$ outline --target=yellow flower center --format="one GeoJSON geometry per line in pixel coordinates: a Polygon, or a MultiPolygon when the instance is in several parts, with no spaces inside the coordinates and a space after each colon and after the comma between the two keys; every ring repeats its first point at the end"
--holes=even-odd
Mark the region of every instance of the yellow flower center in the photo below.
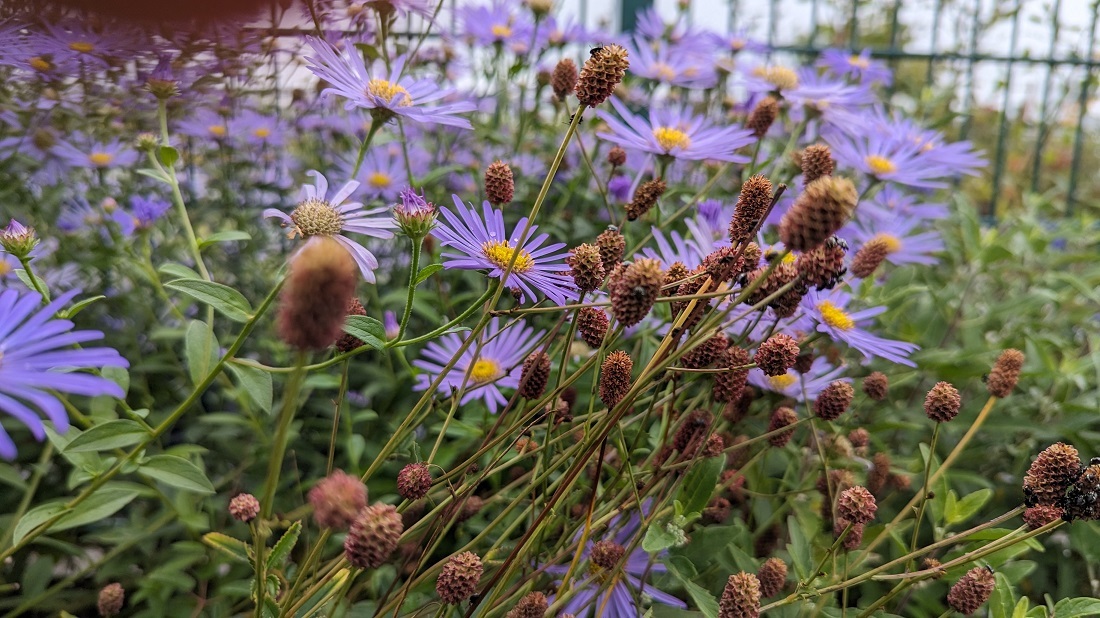
{"type": "Polygon", "coordinates": [[[495,38],[504,39],[511,37],[513,32],[510,26],[505,24],[494,24],[491,29],[491,33],[495,38]]]}
{"type": "Polygon", "coordinates": [[[392,183],[392,179],[386,172],[372,172],[368,178],[368,184],[375,188],[388,188],[392,183]]]}
{"type": "Polygon", "coordinates": [[[886,233],[878,233],[868,243],[878,241],[885,247],[888,253],[895,253],[901,249],[902,245],[902,241],[897,236],[886,233]]]}
{"type": "Polygon", "coordinates": [[[289,237],[293,238],[297,234],[307,237],[319,235],[328,236],[339,234],[343,228],[343,220],[340,215],[327,201],[316,199],[307,199],[299,204],[289,216],[296,228],[290,232],[289,237]]]}
{"type": "Polygon", "coordinates": [[[868,165],[873,173],[877,175],[883,175],[893,173],[897,171],[897,166],[888,158],[878,155],[870,155],[865,158],[866,165],[868,165]]]}
{"type": "Polygon", "coordinates": [[[50,62],[38,56],[30,58],[28,62],[31,68],[37,71],[44,72],[50,70],[53,66],[50,62]]]}
{"type": "Polygon", "coordinates": [[[81,53],[89,53],[93,51],[95,47],[92,43],[88,42],[78,42],[69,43],[69,48],[74,51],[81,53]]]}
{"type": "Polygon", "coordinates": [[[799,83],[797,73],[789,68],[781,66],[774,66],[772,67],[758,67],[753,71],[754,75],[763,79],[773,86],[778,90],[789,90],[797,87],[799,83]]]}
{"type": "Polygon", "coordinates": [[[656,62],[653,66],[655,73],[660,80],[670,81],[675,78],[676,74],[674,69],[666,63],[660,62],[656,62]]]}
{"type": "MultiPolygon", "coordinates": [[[[483,253],[493,264],[502,269],[506,269],[508,265],[512,260],[516,249],[504,242],[496,241],[489,241],[482,244],[482,249],[483,253]]],[[[518,273],[528,272],[534,266],[534,261],[528,252],[521,250],[515,259],[515,263],[513,267],[513,272],[518,273]]]]}
{"type": "Polygon", "coordinates": [[[224,137],[226,134],[226,128],[222,125],[218,125],[216,124],[208,126],[208,130],[210,134],[216,137],[224,137]]]}
{"type": "Polygon", "coordinates": [[[682,131],[671,127],[658,127],[653,130],[653,134],[661,148],[667,152],[671,152],[674,148],[685,149],[690,146],[691,141],[688,135],[682,131]]]}
{"type": "Polygon", "coordinates": [[[264,127],[254,129],[253,133],[256,138],[261,139],[265,139],[271,135],[271,130],[264,127]]]}
{"type": "Polygon", "coordinates": [[[857,68],[864,70],[868,69],[870,65],[870,60],[862,57],[858,55],[851,55],[848,61],[850,65],[857,68]]]}
{"type": "Polygon", "coordinates": [[[745,48],[748,42],[744,39],[736,38],[729,41],[729,46],[732,51],[739,51],[745,48]]]}
{"type": "Polygon", "coordinates": [[[788,373],[776,376],[772,376],[768,378],[770,384],[773,390],[778,391],[784,391],[795,383],[796,378],[788,373]]]}
{"type": "Polygon", "coordinates": [[[845,331],[850,330],[855,326],[854,322],[845,311],[831,302],[826,300],[819,303],[817,307],[825,323],[834,328],[845,331]]]}
{"type": "Polygon", "coordinates": [[[792,253],[787,253],[782,259],[782,263],[787,264],[794,264],[797,260],[796,256],[792,253]]]}
{"type": "Polygon", "coordinates": [[[110,164],[114,158],[112,154],[104,152],[92,152],[88,157],[90,162],[97,167],[104,167],[110,164]]]}
{"type": "Polygon", "coordinates": [[[470,374],[470,379],[477,384],[483,384],[495,380],[500,377],[503,373],[500,366],[496,361],[486,358],[479,358],[474,364],[470,374]]]}
{"type": "Polygon", "coordinates": [[[6,260],[0,260],[0,277],[5,276],[11,273],[14,269],[12,265],[6,260]]]}
{"type": "Polygon", "coordinates": [[[387,103],[393,101],[398,95],[402,95],[396,104],[400,107],[403,107],[412,105],[412,99],[406,89],[399,85],[390,82],[386,80],[376,79],[371,79],[367,86],[367,94],[384,99],[387,103]]]}

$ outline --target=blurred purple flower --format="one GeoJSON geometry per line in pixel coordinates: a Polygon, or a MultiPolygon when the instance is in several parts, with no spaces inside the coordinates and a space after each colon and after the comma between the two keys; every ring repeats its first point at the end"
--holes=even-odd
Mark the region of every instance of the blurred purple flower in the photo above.
{"type": "Polygon", "coordinates": [[[757,141],[752,132],[735,125],[720,127],[712,126],[704,116],[696,115],[686,108],[677,107],[655,108],[650,110],[648,120],[634,114],[617,98],[613,97],[611,103],[621,120],[608,112],[599,109],[598,114],[611,131],[596,134],[601,138],[626,148],[684,160],[700,160],[711,159],[729,162],[745,163],[749,161],[748,157],[735,153],[739,149],[757,141]]]}
{"type": "Polygon", "coordinates": [[[826,49],[822,53],[816,65],[823,68],[834,75],[841,77],[851,77],[861,84],[875,84],[890,85],[893,80],[892,72],[884,63],[876,61],[871,58],[871,49],[865,49],[857,54],[849,50],[837,49],[826,49]]]}

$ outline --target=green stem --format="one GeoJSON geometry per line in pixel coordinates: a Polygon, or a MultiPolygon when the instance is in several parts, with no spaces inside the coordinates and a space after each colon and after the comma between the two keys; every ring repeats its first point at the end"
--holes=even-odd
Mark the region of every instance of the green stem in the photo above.
{"type": "Polygon", "coordinates": [[[42,304],[47,304],[48,295],[44,289],[41,286],[39,279],[34,275],[30,265],[30,259],[24,255],[18,258],[32,285],[36,292],[40,294],[42,304]]]}
{"type": "Polygon", "coordinates": [[[260,517],[265,520],[270,517],[273,511],[273,504],[285,453],[288,439],[289,428],[297,408],[298,398],[306,372],[304,368],[307,356],[305,352],[299,352],[297,359],[297,370],[291,374],[287,384],[279,417],[272,451],[269,457],[269,464],[264,486],[260,517]]]}
{"type": "Polygon", "coordinates": [[[916,551],[918,538],[928,500],[927,499],[929,491],[931,468],[932,462],[935,456],[935,450],[941,425],[943,424],[938,421],[935,425],[929,448],[928,458],[926,462],[925,470],[921,493],[919,494],[920,504],[914,526],[909,550],[911,554],[916,551]]]}
{"type": "Polygon", "coordinates": [[[341,414],[342,404],[348,388],[348,377],[350,361],[345,361],[342,365],[340,386],[339,387],[337,397],[334,404],[334,412],[333,425],[330,440],[330,444],[326,469],[326,475],[331,474],[333,468],[336,443],[340,418],[341,414]]]}
{"type": "Polygon", "coordinates": [[[357,177],[364,159],[366,151],[380,127],[382,125],[377,121],[372,119],[371,125],[358,151],[356,163],[351,176],[353,179],[357,177]]]}
{"type": "MultiPolygon", "coordinates": [[[[28,508],[47,469],[49,460],[53,453],[53,442],[47,442],[44,447],[30,479],[27,484],[23,497],[15,512],[9,521],[14,523],[19,521],[28,508]]],[[[14,532],[14,526],[9,526],[0,539],[0,546],[6,546],[14,532]]]]}
{"type": "MultiPolygon", "coordinates": [[[[180,222],[184,229],[192,256],[202,277],[207,280],[212,280],[209,272],[202,258],[196,235],[192,226],[173,165],[161,166],[157,160],[156,156],[150,151],[149,156],[153,163],[164,172],[172,193],[172,199],[177,211],[180,222]]],[[[158,99],[158,117],[160,122],[162,147],[171,147],[168,130],[166,105],[164,99],[158,99]]]]}
{"type": "Polygon", "coordinates": [[[412,252],[409,279],[406,302],[402,318],[400,324],[399,333],[396,340],[400,341],[404,335],[411,313],[414,300],[422,248],[422,238],[411,237],[412,245],[412,252]]]}

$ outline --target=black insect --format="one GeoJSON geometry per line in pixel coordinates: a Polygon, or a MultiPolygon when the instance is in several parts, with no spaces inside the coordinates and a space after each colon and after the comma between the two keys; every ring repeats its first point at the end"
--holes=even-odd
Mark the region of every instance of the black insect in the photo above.
{"type": "Polygon", "coordinates": [[[590,49],[590,56],[595,56],[601,52],[603,51],[604,47],[602,46],[597,46],[590,49]]]}
{"type": "Polygon", "coordinates": [[[990,574],[991,572],[991,574],[995,572],[993,568],[991,566],[987,565],[985,567],[990,574]]]}
{"type": "MultiPolygon", "coordinates": [[[[573,123],[576,113],[572,114],[571,114],[569,118],[564,124],[569,125],[573,123]]],[[[583,115],[582,117],[578,122],[579,125],[579,123],[584,121],[583,115]]]]}
{"type": "Polygon", "coordinates": [[[1090,465],[1100,465],[1100,457],[1093,457],[1090,461],[1090,465]]]}

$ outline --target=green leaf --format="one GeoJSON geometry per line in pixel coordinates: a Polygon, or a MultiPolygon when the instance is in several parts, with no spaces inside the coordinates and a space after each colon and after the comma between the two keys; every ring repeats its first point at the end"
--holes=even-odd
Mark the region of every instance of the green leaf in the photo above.
{"type": "Polygon", "coordinates": [[[211,328],[204,321],[194,320],[188,326],[185,337],[185,355],[190,375],[194,384],[200,384],[212,370],[218,361],[218,343],[211,328]]]}
{"type": "Polygon", "coordinates": [[[213,244],[226,242],[247,241],[252,239],[251,235],[246,232],[239,230],[228,230],[215,233],[205,238],[199,239],[199,248],[203,249],[213,244]]]}
{"type": "Polygon", "coordinates": [[[84,299],[74,304],[68,308],[58,312],[58,317],[65,319],[70,319],[75,316],[81,311],[91,305],[101,300],[106,299],[106,296],[98,295],[84,299]]]}
{"type": "Polygon", "coordinates": [[[648,528],[642,542],[642,548],[649,553],[654,553],[671,547],[676,544],[677,540],[676,536],[669,532],[664,524],[657,522],[652,522],[648,528]]]}
{"type": "Polygon", "coordinates": [[[300,521],[295,521],[275,544],[272,548],[271,552],[266,561],[267,569],[273,569],[282,567],[297,542],[301,532],[302,526],[300,521]]]}
{"type": "Polygon", "coordinates": [[[1060,600],[1054,607],[1054,615],[1060,618],[1074,618],[1082,616],[1095,616],[1100,615],[1100,599],[1083,597],[1078,598],[1068,598],[1060,600]]]}
{"type": "Polygon", "coordinates": [[[149,177],[166,184],[170,184],[170,179],[166,174],[158,170],[149,168],[136,169],[137,174],[149,177]]]}
{"type": "Polygon", "coordinates": [[[953,509],[948,507],[946,517],[948,525],[963,522],[974,516],[989,500],[993,494],[993,490],[989,488],[984,488],[968,495],[955,503],[953,509]]]}
{"type": "Polygon", "coordinates": [[[244,542],[224,534],[216,532],[208,532],[202,538],[204,543],[233,559],[247,564],[251,563],[251,548],[244,542]]]}
{"type": "Polygon", "coordinates": [[[48,287],[47,287],[42,279],[23,269],[16,269],[15,273],[22,283],[31,290],[42,290],[47,302],[51,300],[48,287]]]}
{"type": "MultiPolygon", "coordinates": [[[[133,487],[116,485],[108,483],[58,520],[49,530],[61,531],[102,520],[112,515],[124,507],[138,495],[138,491],[133,487]]],[[[65,500],[43,504],[25,513],[14,529],[13,543],[17,544],[32,530],[56,515],[65,511],[65,500]]]]}
{"type": "Polygon", "coordinates": [[[158,269],[159,272],[177,279],[201,279],[200,274],[190,268],[175,262],[169,262],[161,265],[158,269]]]}
{"type": "Polygon", "coordinates": [[[201,493],[214,493],[214,488],[206,476],[196,465],[185,459],[170,455],[157,455],[150,458],[139,467],[139,473],[179,489],[201,493]]]}
{"type": "Polygon", "coordinates": [[[420,270],[414,281],[414,286],[418,285],[435,273],[443,269],[443,264],[431,264],[420,270]]]}
{"type": "Polygon", "coordinates": [[[122,367],[104,367],[100,372],[103,377],[109,379],[119,385],[122,389],[124,393],[128,392],[130,384],[130,378],[128,370],[122,367]]]}
{"type": "Polygon", "coordinates": [[[171,168],[179,159],[179,152],[174,147],[165,145],[158,148],[158,157],[162,164],[169,168],[171,168]]]}
{"type": "Polygon", "coordinates": [[[692,564],[683,557],[674,557],[666,562],[673,577],[682,584],[694,603],[706,618],[717,618],[720,609],[717,599],[706,589],[692,581],[697,575],[692,564]]]}
{"type": "Polygon", "coordinates": [[[222,284],[208,281],[184,278],[171,281],[165,284],[166,288],[176,290],[213,307],[230,319],[239,322],[246,322],[251,318],[252,309],[246,298],[238,291],[222,284]]]}
{"type": "Polygon", "coordinates": [[[1010,618],[1026,618],[1028,612],[1030,607],[1030,602],[1027,597],[1021,597],[1017,603],[1010,618]]]}
{"type": "Polygon", "coordinates": [[[240,385],[257,405],[266,412],[271,412],[273,397],[273,386],[271,374],[256,367],[229,363],[225,366],[235,375],[240,385]]]}
{"type": "Polygon", "coordinates": [[[95,452],[137,444],[149,436],[145,428],[135,421],[129,420],[114,420],[98,424],[78,435],[64,449],[67,453],[95,452]]]}
{"type": "Polygon", "coordinates": [[[708,503],[716,488],[719,476],[723,469],[724,457],[710,457],[701,459],[697,459],[685,477],[677,498],[683,504],[685,513],[701,513],[708,503]]]}
{"type": "Polygon", "coordinates": [[[365,316],[352,315],[348,317],[343,329],[345,333],[347,333],[361,340],[368,346],[374,349],[379,350],[384,349],[386,337],[384,327],[378,320],[365,316]]]}
{"type": "Polygon", "coordinates": [[[1011,584],[1007,578],[1001,573],[995,574],[996,584],[989,601],[990,618],[1011,618],[1014,606],[1014,596],[1011,584]]]}

